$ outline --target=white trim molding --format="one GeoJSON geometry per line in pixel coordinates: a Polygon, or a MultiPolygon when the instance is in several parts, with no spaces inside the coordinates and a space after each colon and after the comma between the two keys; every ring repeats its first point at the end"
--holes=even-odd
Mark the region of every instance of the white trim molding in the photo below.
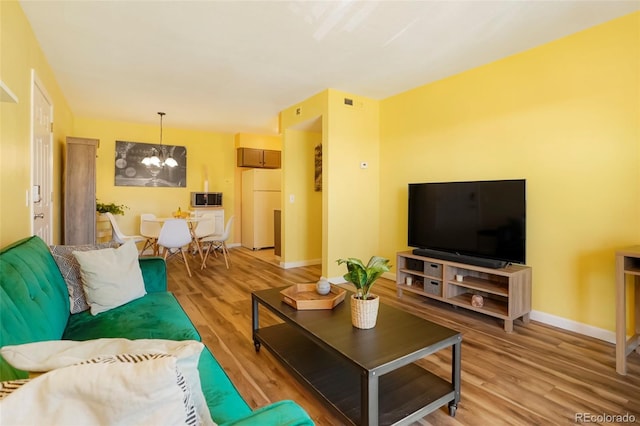
{"type": "Polygon", "coordinates": [[[286,269],[306,266],[313,265],[321,264],[323,260],[319,259],[310,259],[312,260],[307,260],[292,262],[280,262],[280,264],[279,264],[282,269],[286,269]]]}
{"type": "Polygon", "coordinates": [[[0,101],[3,102],[14,103],[18,103],[18,98],[2,80],[0,80],[0,101]]]}
{"type": "Polygon", "coordinates": [[[533,310],[530,315],[531,320],[537,321],[547,325],[553,326],[562,329],[598,339],[615,344],[615,332],[564,318],[543,312],[533,310]]]}

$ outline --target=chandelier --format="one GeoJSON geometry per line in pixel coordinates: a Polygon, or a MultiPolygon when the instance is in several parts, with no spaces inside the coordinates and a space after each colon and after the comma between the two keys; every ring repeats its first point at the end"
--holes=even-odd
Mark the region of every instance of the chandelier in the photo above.
{"type": "Polygon", "coordinates": [[[166,153],[165,148],[162,144],[162,129],[163,116],[167,114],[163,112],[157,112],[160,117],[160,151],[154,147],[152,150],[151,155],[146,157],[141,161],[145,166],[150,167],[157,167],[161,168],[165,166],[174,167],[178,165],[177,161],[169,154],[167,157],[166,153]]]}
{"type": "Polygon", "coordinates": [[[171,153],[167,154],[165,146],[162,145],[162,128],[163,116],[167,114],[163,112],[158,112],[160,119],[160,142],[159,149],[155,148],[152,148],[150,155],[143,158],[141,162],[148,170],[152,178],[151,184],[154,186],[158,186],[157,176],[162,171],[165,166],[171,168],[176,167],[178,164],[176,160],[172,157],[171,153]]]}

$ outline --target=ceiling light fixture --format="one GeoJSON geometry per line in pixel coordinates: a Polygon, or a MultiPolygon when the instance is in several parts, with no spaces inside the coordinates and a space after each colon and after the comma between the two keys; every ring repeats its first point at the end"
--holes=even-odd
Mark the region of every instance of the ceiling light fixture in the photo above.
{"type": "Polygon", "coordinates": [[[167,155],[165,146],[162,143],[162,130],[163,116],[167,114],[163,112],[158,112],[160,119],[160,143],[159,148],[152,148],[150,155],[143,158],[141,162],[149,171],[152,177],[152,182],[153,186],[158,186],[157,176],[165,166],[172,168],[178,165],[177,161],[172,157],[170,153],[167,155]]]}

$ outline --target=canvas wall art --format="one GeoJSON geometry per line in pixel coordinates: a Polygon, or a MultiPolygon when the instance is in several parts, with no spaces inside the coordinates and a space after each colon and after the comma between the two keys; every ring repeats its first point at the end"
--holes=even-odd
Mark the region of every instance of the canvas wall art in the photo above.
{"type": "Polygon", "coordinates": [[[314,191],[318,192],[322,191],[322,145],[317,145],[314,150],[314,191]]]}
{"type": "Polygon", "coordinates": [[[187,162],[186,147],[182,146],[121,141],[116,141],[115,158],[115,186],[171,187],[186,187],[186,172],[187,162]],[[142,161],[146,159],[153,159],[157,156],[158,162],[142,161]],[[172,163],[170,159],[174,159],[176,164],[173,168],[168,165],[172,163]]]}

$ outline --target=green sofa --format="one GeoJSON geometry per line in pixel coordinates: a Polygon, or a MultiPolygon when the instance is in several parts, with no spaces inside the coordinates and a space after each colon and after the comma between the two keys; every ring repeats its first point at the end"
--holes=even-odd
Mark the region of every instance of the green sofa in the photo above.
{"type": "MultiPolygon", "coordinates": [[[[87,311],[76,314],[70,314],[69,294],[63,277],[47,245],[39,237],[29,237],[0,250],[0,347],[40,341],[61,339],[81,341],[102,338],[201,340],[196,329],[173,295],[167,291],[165,261],[160,258],[139,258],[147,294],[143,297],[109,311],[93,316],[87,311]]],[[[253,411],[246,403],[206,346],[201,355],[198,367],[203,391],[212,419],[220,425],[314,425],[307,413],[293,401],[280,401],[253,411]]],[[[27,373],[15,369],[0,357],[0,381],[27,378],[27,373]]]]}

